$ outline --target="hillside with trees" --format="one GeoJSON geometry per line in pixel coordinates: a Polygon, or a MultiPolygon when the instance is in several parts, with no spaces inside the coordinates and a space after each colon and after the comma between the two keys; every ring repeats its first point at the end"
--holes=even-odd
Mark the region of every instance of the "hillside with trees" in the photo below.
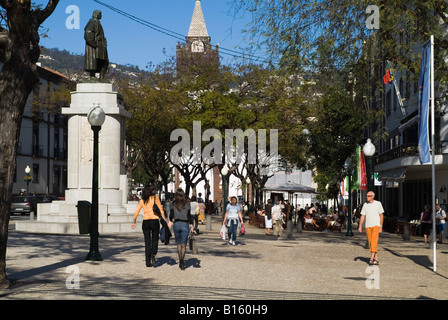
{"type": "MultiPolygon", "coordinates": [[[[75,82],[80,81],[84,79],[88,79],[88,75],[84,70],[84,56],[79,54],[71,53],[66,50],[60,50],[56,48],[42,48],[40,57],[38,61],[41,65],[57,71],[65,75],[75,82]]],[[[120,78],[124,77],[129,78],[137,78],[141,76],[148,76],[150,72],[139,69],[139,67],[128,64],[126,65],[122,65],[111,62],[109,69],[109,78],[120,78]]]]}

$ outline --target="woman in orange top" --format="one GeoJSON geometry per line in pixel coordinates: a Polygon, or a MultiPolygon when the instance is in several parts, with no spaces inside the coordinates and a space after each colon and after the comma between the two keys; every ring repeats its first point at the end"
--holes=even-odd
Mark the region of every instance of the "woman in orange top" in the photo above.
{"type": "Polygon", "coordinates": [[[146,186],[142,192],[142,198],[139,202],[136,210],[134,214],[132,228],[135,229],[136,220],[142,208],[144,211],[142,228],[145,242],[145,248],[146,266],[148,267],[155,266],[156,261],[155,257],[158,251],[158,244],[160,227],[159,216],[154,212],[153,207],[155,203],[160,211],[161,218],[166,219],[160,200],[156,195],[154,186],[146,186]]]}

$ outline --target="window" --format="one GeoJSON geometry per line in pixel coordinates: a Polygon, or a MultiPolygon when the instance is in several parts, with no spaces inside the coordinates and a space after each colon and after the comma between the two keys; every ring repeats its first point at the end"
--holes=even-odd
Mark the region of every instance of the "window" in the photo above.
{"type": "Polygon", "coordinates": [[[388,117],[391,113],[391,91],[393,90],[389,90],[386,94],[386,101],[385,106],[386,110],[386,114],[388,117]]]}
{"type": "Polygon", "coordinates": [[[39,164],[33,164],[32,178],[33,178],[32,182],[35,183],[39,183],[39,164]]]}

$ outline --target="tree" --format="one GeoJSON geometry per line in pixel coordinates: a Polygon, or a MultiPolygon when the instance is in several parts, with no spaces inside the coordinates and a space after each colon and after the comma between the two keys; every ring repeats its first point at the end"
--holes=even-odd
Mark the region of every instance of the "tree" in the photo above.
{"type": "Polygon", "coordinates": [[[4,153],[0,160],[0,288],[9,288],[9,282],[6,276],[6,254],[13,176],[16,165],[16,153],[22,116],[29,95],[39,80],[36,63],[40,57],[39,36],[38,30],[42,23],[54,12],[59,0],[49,0],[44,9],[37,7],[33,8],[30,0],[0,0],[0,5],[5,14],[7,28],[0,30],[0,48],[4,56],[4,64],[0,73],[0,130],[2,134],[0,138],[0,149],[4,153]]]}
{"type": "Polygon", "coordinates": [[[145,174],[146,181],[138,181],[140,182],[157,184],[160,177],[166,189],[170,177],[171,167],[169,158],[171,145],[170,141],[170,133],[177,128],[178,118],[182,116],[182,106],[179,102],[181,99],[173,81],[174,78],[167,68],[161,66],[156,69],[146,79],[140,79],[136,84],[134,80],[124,80],[120,82],[120,88],[124,96],[124,100],[127,108],[134,116],[127,122],[127,143],[129,148],[134,151],[134,169],[138,163],[139,168],[138,172],[142,178],[142,170],[145,174]]]}
{"type": "MultiPolygon", "coordinates": [[[[335,52],[336,62],[335,67],[344,68],[348,65],[354,65],[363,54],[364,46],[373,34],[378,39],[385,59],[414,72],[419,71],[418,45],[428,41],[429,35],[434,34],[440,55],[445,55],[448,49],[448,41],[445,36],[445,26],[448,21],[448,7],[445,0],[433,0],[429,1],[413,0],[346,0],[342,1],[326,0],[313,0],[301,1],[279,0],[270,1],[254,0],[232,0],[234,15],[247,9],[253,16],[252,22],[247,31],[253,37],[258,36],[261,40],[260,47],[268,48],[268,52],[273,56],[280,57],[281,65],[295,71],[301,71],[314,66],[317,47],[321,44],[322,36],[333,40],[332,46],[335,52]],[[379,20],[379,29],[368,28],[367,23],[370,18],[379,20]],[[377,16],[372,16],[372,12],[366,11],[370,5],[375,5],[379,10],[377,16]]],[[[439,70],[443,70],[445,62],[440,61],[439,70]]]]}
{"type": "MultiPolygon", "coordinates": [[[[357,107],[351,94],[344,88],[337,85],[325,89],[315,103],[315,118],[310,122],[308,127],[310,142],[310,147],[309,154],[314,167],[317,173],[315,179],[319,184],[319,191],[324,191],[327,184],[334,185],[334,181],[341,181],[344,176],[344,164],[347,157],[352,156],[365,130],[365,120],[368,116],[365,109],[357,107]]],[[[332,188],[331,191],[338,191],[332,188]]]]}
{"type": "MultiPolygon", "coordinates": [[[[278,147],[278,153],[285,162],[291,162],[298,166],[304,166],[304,160],[305,156],[302,145],[303,137],[303,125],[308,113],[307,108],[301,86],[302,79],[290,74],[279,72],[274,69],[256,65],[239,65],[223,68],[219,79],[212,88],[199,92],[196,96],[196,100],[200,105],[190,117],[201,121],[204,129],[212,128],[218,130],[223,137],[226,129],[239,129],[243,132],[250,130],[256,134],[258,139],[256,145],[256,164],[248,164],[247,157],[231,159],[223,159],[230,168],[229,172],[243,181],[249,177],[256,192],[261,195],[261,191],[270,176],[275,173],[270,169],[268,173],[261,168],[274,160],[269,157],[265,159],[259,159],[260,136],[258,130],[266,130],[266,151],[271,151],[274,147],[278,147]],[[270,134],[273,129],[278,130],[278,142],[276,146],[270,146],[270,134]],[[238,169],[240,162],[243,167],[238,169]]],[[[244,142],[244,156],[249,154],[248,144],[244,142]]],[[[258,203],[260,197],[256,198],[258,203]]],[[[223,145],[222,150],[226,150],[223,145]]],[[[223,165],[219,165],[220,170],[223,165]]]]}

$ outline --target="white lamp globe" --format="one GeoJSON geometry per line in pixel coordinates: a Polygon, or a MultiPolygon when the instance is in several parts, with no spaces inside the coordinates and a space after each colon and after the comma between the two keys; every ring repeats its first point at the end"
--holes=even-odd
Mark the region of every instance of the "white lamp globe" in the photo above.
{"type": "Polygon", "coordinates": [[[105,114],[104,110],[101,108],[99,104],[95,104],[95,108],[91,109],[87,116],[89,124],[93,127],[100,127],[104,124],[106,115],[105,114]]]}
{"type": "Polygon", "coordinates": [[[367,139],[367,141],[363,148],[364,155],[370,157],[374,155],[376,150],[375,146],[371,141],[371,139],[367,139]]]}

